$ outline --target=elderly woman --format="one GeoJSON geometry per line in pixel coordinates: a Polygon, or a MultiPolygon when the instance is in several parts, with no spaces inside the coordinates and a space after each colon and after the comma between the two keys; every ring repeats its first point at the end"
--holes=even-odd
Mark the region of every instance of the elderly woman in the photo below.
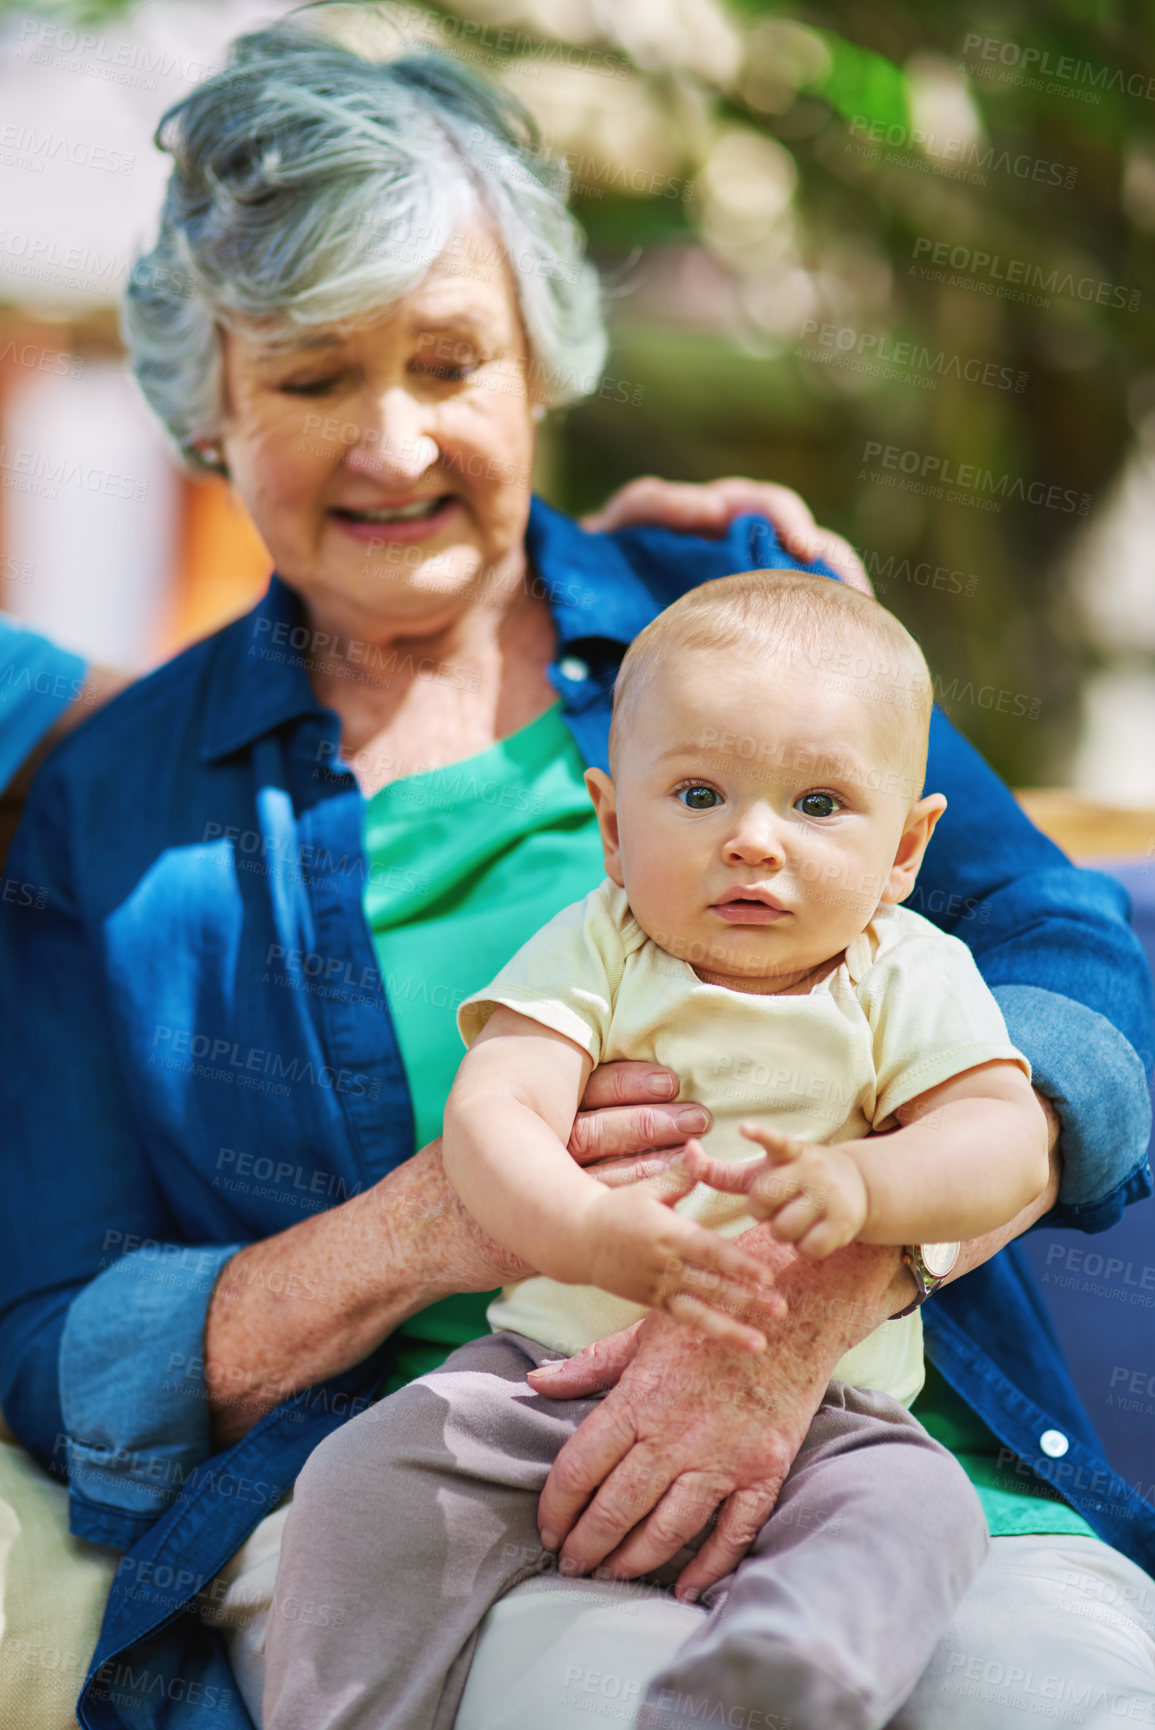
{"type": "MultiPolygon", "coordinates": [[[[611,686],[624,647],[670,598],[723,572],[792,564],[764,519],[740,515],[714,540],[665,528],[591,534],[530,496],[536,420],[596,375],[604,348],[595,281],[554,179],[510,106],[434,55],[383,63],[324,34],[331,14],[312,9],[236,43],[230,63],[165,117],[174,162],[157,243],[132,274],[124,325],[135,376],[187,461],[227,474],[270,550],[276,573],[257,609],[129,690],[56,753],[39,777],[9,872],[45,887],[36,907],[5,906],[0,964],[12,1001],[4,1075],[9,1170],[0,1339],[3,1411],[25,1447],[68,1476],[73,1533],[123,1551],[80,1711],[90,1726],[247,1725],[260,1714],[261,1638],[287,1496],[310,1451],[352,1413],[484,1330],[482,1295],[521,1271],[467,1217],[442,1175],[436,1137],[459,1052],[453,1010],[533,930],[601,877],[600,851],[581,773],[605,760],[611,686]]],[[[983,1494],[995,1542],[977,1585],[898,1724],[910,1730],[1014,1724],[1036,1696],[1131,1700],[1152,1711],[1151,1616],[1138,1563],[1155,1557],[1155,1513],[1106,1468],[1013,1252],[990,1259],[1039,1209],[996,1237],[964,1246],[953,1286],[926,1311],[934,1374],[919,1415],[956,1449],[983,1494]],[[1082,1616],[1109,1600],[1109,1626],[1082,1616]]],[[[812,1265],[756,1227],[745,1240],[771,1261],[788,1306],[764,1358],[739,1360],[659,1315],[552,1373],[551,1395],[589,1398],[592,1409],[551,1472],[540,1514],[577,1570],[654,1571],[706,1525],[715,1579],[731,1568],[770,1509],[834,1364],[849,1346],[937,1283],[922,1253],[855,1246],[812,1265]]],[[[951,801],[927,858],[916,906],[969,943],[1052,1110],[1054,1178],[1044,1204],[1077,1228],[1099,1230],[1145,1193],[1150,986],[1116,886],[1070,866],[941,716],[935,717],[929,778],[951,801]]],[[[518,1587],[483,1632],[458,1725],[555,1726],[606,1701],[620,1717],[700,1611],[610,1583],[551,1579],[518,1587]]],[[[650,1172],[704,1117],[668,1074],[633,1064],[594,1077],[571,1151],[616,1183],[650,1172]]],[[[371,1724],[373,1676],[346,1679],[371,1724]]],[[[324,1618],[332,1606],[301,1600],[280,1614],[324,1618]]]]}

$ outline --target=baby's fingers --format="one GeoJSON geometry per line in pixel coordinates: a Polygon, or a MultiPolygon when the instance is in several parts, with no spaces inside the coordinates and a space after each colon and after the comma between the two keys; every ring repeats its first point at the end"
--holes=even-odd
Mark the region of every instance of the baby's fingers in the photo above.
{"type": "Polygon", "coordinates": [[[798,1159],[812,1145],[774,1129],[763,1127],[751,1121],[745,1121],[740,1126],[741,1134],[761,1146],[773,1164],[788,1164],[798,1159]]]}
{"type": "Polygon", "coordinates": [[[714,1160],[710,1161],[711,1169],[701,1173],[701,1181],[725,1193],[746,1195],[749,1213],[760,1220],[772,1217],[802,1190],[803,1184],[796,1165],[775,1165],[764,1158],[735,1165],[714,1160]]]}
{"type": "MultiPolygon", "coordinates": [[[[684,1221],[684,1229],[679,1234],[673,1251],[682,1262],[700,1270],[724,1276],[741,1283],[748,1282],[756,1287],[773,1284],[773,1274],[767,1263],[744,1250],[736,1243],[722,1238],[711,1230],[684,1221]]],[[[678,1278],[681,1269],[675,1266],[671,1269],[674,1279],[678,1278]]]]}
{"type": "Polygon", "coordinates": [[[774,1214],[770,1227],[771,1235],[779,1241],[797,1243],[826,1216],[824,1203],[811,1192],[802,1191],[774,1214]]]}
{"type": "Polygon", "coordinates": [[[757,1286],[684,1263],[680,1272],[666,1282],[660,1298],[664,1306],[668,1307],[667,1300],[675,1296],[689,1296],[710,1310],[747,1321],[755,1331],[765,1327],[767,1322],[781,1319],[787,1312],[786,1299],[772,1286],[764,1283],[757,1286]]]}
{"type": "Polygon", "coordinates": [[[741,1322],[724,1310],[714,1309],[697,1296],[685,1291],[679,1291],[668,1298],[662,1307],[674,1318],[701,1334],[748,1353],[757,1354],[766,1350],[768,1341],[763,1333],[741,1322]]]}
{"type": "Polygon", "coordinates": [[[822,1260],[852,1240],[854,1234],[829,1218],[823,1218],[796,1239],[796,1249],[810,1260],[822,1260]]]}
{"type": "Polygon", "coordinates": [[[748,1194],[759,1175],[767,1170],[767,1162],[756,1157],[742,1162],[724,1161],[706,1154],[696,1142],[687,1144],[687,1149],[694,1148],[695,1181],[701,1182],[720,1192],[730,1194],[748,1194]]]}
{"type": "Polygon", "coordinates": [[[650,1193],[665,1205],[672,1206],[687,1195],[701,1182],[713,1185],[712,1170],[721,1163],[708,1156],[696,1138],[690,1138],[668,1162],[664,1169],[654,1175],[647,1184],[650,1193]]]}

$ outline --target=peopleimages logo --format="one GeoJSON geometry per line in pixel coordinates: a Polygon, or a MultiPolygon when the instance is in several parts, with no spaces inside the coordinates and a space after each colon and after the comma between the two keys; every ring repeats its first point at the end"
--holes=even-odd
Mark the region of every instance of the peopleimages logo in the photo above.
{"type": "Polygon", "coordinates": [[[916,237],[911,256],[965,275],[984,278],[1007,289],[1020,288],[1045,296],[1067,296],[1098,305],[1135,310],[1141,302],[1141,291],[1090,276],[1079,276],[1055,267],[1050,269],[1023,259],[1005,258],[1000,254],[928,237],[916,237]]]}
{"type": "Polygon", "coordinates": [[[896,338],[890,334],[808,319],[803,322],[794,357],[815,363],[843,368],[874,377],[903,380],[926,390],[936,390],[940,378],[952,378],[1022,395],[1028,380],[1027,372],[980,357],[963,355],[896,338]]]}
{"type": "Polygon", "coordinates": [[[864,445],[860,478],[950,501],[979,504],[984,509],[997,512],[1008,499],[1057,511],[1087,516],[1092,496],[1078,490],[993,470],[976,464],[954,464],[949,458],[930,452],[902,448],[869,439],[864,445]]]}
{"type": "Polygon", "coordinates": [[[1104,90],[1148,100],[1155,99],[1155,76],[1053,53],[1047,49],[1023,45],[1011,40],[969,32],[964,39],[962,53],[969,72],[985,77],[1001,79],[1031,88],[1073,95],[1086,102],[1098,103],[1104,90]]]}
{"type": "Polygon", "coordinates": [[[880,160],[969,180],[972,184],[986,185],[989,171],[1019,179],[1071,189],[1078,180],[1079,170],[1075,165],[1012,151],[966,137],[943,134],[859,115],[852,117],[847,148],[868,160],[880,160]]]}

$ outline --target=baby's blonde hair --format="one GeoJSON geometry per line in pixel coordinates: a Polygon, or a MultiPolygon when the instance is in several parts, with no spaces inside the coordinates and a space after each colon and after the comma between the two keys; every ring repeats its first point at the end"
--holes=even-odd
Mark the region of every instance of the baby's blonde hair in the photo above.
{"type": "Polygon", "coordinates": [[[646,626],[629,647],[617,675],[609,746],[611,770],[620,752],[622,738],[656,669],[676,653],[733,648],[770,659],[784,657],[813,669],[816,702],[824,689],[852,690],[864,700],[886,706],[894,721],[904,764],[917,798],[924,777],[933,694],[931,677],[921,649],[899,620],[871,597],[835,579],[790,569],[741,573],[711,581],[687,592],[646,626]]]}

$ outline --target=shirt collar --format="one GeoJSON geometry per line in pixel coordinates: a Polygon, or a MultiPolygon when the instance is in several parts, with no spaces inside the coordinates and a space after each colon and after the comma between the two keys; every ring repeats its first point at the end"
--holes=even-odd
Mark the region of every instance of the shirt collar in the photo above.
{"type": "Polygon", "coordinates": [[[857,985],[873,965],[879,944],[878,923],[893,916],[893,907],[880,903],[865,930],[852,940],[845,953],[845,965],[852,984],[857,985]]]}
{"type": "Polygon", "coordinates": [[[257,607],[224,629],[211,670],[207,694],[205,734],[199,752],[201,761],[215,761],[243,748],[305,714],[327,713],[314,694],[308,675],[309,627],[300,597],[273,572],[267,591],[257,607]]]}
{"type": "Polygon", "coordinates": [[[581,525],[535,496],[532,500],[526,537],[527,550],[535,573],[544,585],[558,634],[560,651],[590,639],[603,639],[626,647],[653,618],[660,607],[612,535],[585,531],[581,525]]]}
{"type": "MultiPolygon", "coordinates": [[[[308,675],[310,632],[304,607],[298,595],[274,572],[259,606],[222,631],[209,682],[205,735],[199,754],[202,761],[214,761],[243,748],[290,721],[308,714],[328,713],[315,696],[308,675]]],[[[588,531],[535,496],[531,502],[526,542],[534,574],[544,587],[558,633],[559,653],[596,638],[627,646],[658,610],[654,600],[612,536],[588,531]]]]}

